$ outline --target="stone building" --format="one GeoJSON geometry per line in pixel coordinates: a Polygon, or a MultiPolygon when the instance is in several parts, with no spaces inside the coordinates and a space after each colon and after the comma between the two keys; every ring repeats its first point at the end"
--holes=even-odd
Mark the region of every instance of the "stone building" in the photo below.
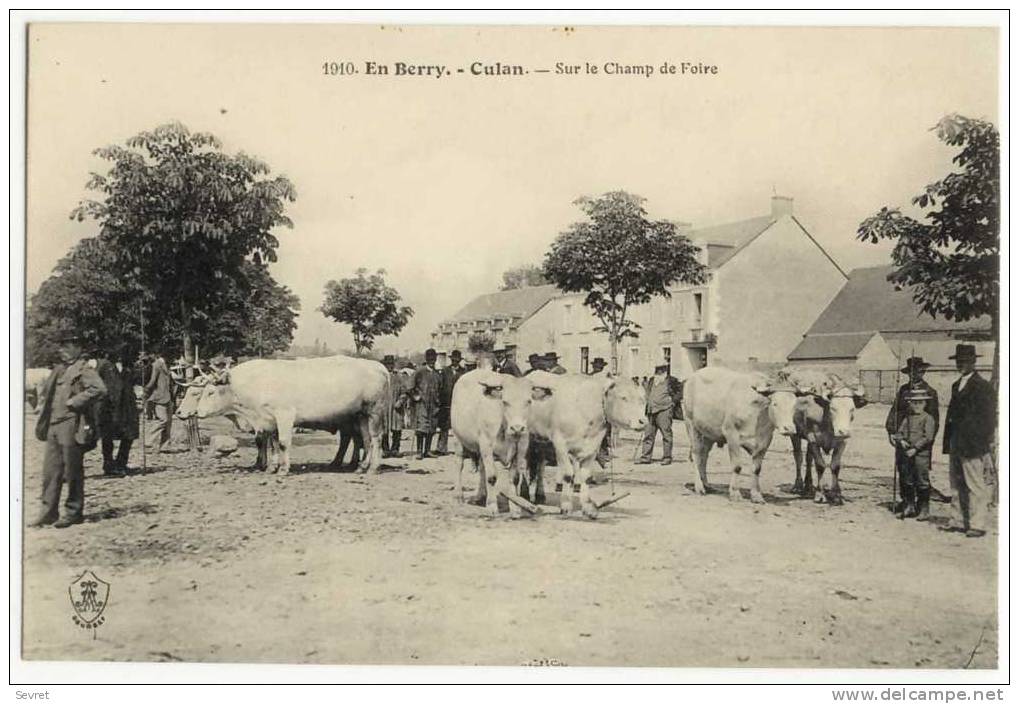
{"type": "Polygon", "coordinates": [[[897,290],[888,279],[893,270],[892,265],[854,269],[844,287],[823,311],[788,357],[790,365],[827,369],[849,378],[860,378],[872,401],[891,402],[898,384],[905,383],[905,377],[898,371],[909,356],[920,356],[933,365],[925,377],[944,399],[949,398],[951,384],[957,376],[954,363],[950,358],[959,342],[975,344],[979,355],[977,369],[988,378],[993,362],[994,345],[989,317],[962,322],[930,317],[914,302],[911,288],[897,290]]]}
{"type": "MultiPolygon", "coordinates": [[[[649,376],[660,360],[670,364],[671,373],[682,378],[708,364],[740,369],[761,369],[781,366],[808,328],[846,282],[846,275],[793,214],[792,198],[774,197],[767,215],[710,227],[683,230],[700,249],[702,260],[709,268],[709,281],[699,286],[676,285],[670,288],[671,298],[660,297],[633,310],[631,318],[641,326],[638,338],[628,338],[619,343],[619,372],[628,376],[649,376]]],[[[442,323],[433,332],[433,344],[439,349],[465,348],[468,334],[479,331],[491,333],[502,343],[516,347],[518,362],[532,353],[557,352],[568,371],[585,372],[595,356],[611,361],[608,335],[594,330],[600,323],[583,304],[584,294],[566,294],[549,285],[480,295],[442,323]]]]}

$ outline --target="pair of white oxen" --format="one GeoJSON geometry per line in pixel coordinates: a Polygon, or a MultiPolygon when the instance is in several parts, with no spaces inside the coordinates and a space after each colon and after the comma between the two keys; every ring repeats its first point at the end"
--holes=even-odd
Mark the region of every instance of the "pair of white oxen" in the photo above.
{"type": "MultiPolygon", "coordinates": [[[[641,432],[646,424],[644,391],[636,382],[604,376],[558,375],[537,371],[521,379],[480,368],[461,376],[454,389],[450,424],[462,447],[456,497],[462,497],[462,467],[469,461],[477,463],[481,474],[476,498],[496,513],[498,495],[518,498],[525,483],[530,497],[543,494],[541,471],[527,473],[526,450],[532,436],[551,442],[555,450],[561,487],[560,512],[573,511],[573,481],[579,481],[581,511],[592,519],[598,512],[588,484],[607,425],[641,432]]],[[[274,463],[282,473],[289,472],[293,427],[324,430],[357,429],[364,439],[366,454],[359,471],[377,471],[381,457],[381,438],[387,431],[390,375],[383,365],[370,360],[337,356],[300,360],[253,360],[192,385],[177,411],[178,417],[227,415],[242,429],[254,431],[278,452],[274,463]]],[[[683,405],[692,458],[696,462],[695,491],[705,494],[707,457],[712,445],[729,445],[732,470],[728,493],[733,500],[741,498],[738,483],[745,449],[754,466],[751,500],[763,503],[759,480],[762,462],[775,430],[792,438],[800,478],[800,441],[808,441],[808,457],[820,457],[822,429],[827,437],[848,438],[855,398],[830,384],[781,376],[776,383],[759,374],[746,374],[711,366],[695,373],[686,382],[683,405]]],[[[518,512],[518,502],[510,502],[510,512],[518,512]]],[[[818,461],[818,488],[823,464],[818,461]]]]}

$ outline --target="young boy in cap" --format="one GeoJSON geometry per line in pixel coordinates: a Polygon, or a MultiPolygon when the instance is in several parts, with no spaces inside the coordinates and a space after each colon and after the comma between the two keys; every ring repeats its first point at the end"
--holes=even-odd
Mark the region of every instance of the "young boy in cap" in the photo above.
{"type": "Polygon", "coordinates": [[[929,521],[930,481],[931,450],[937,431],[937,422],[933,416],[924,409],[931,396],[923,389],[914,389],[905,397],[908,409],[893,437],[905,460],[900,467],[904,507],[896,514],[899,519],[915,517],[920,521],[929,521]]]}

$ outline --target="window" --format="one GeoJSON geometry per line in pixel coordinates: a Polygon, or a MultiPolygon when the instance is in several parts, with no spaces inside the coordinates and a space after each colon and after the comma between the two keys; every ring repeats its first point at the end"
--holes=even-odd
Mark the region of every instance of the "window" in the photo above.
{"type": "Polygon", "coordinates": [[[580,348],[580,369],[581,373],[585,374],[589,374],[589,347],[585,346],[580,348]]]}
{"type": "Polygon", "coordinates": [[[572,320],[573,304],[564,304],[563,313],[563,332],[571,332],[572,328],[572,320]]]}
{"type": "Polygon", "coordinates": [[[703,298],[703,293],[696,293],[693,295],[694,309],[694,322],[699,325],[701,321],[703,298]]]}
{"type": "Polygon", "coordinates": [[[671,347],[666,346],[662,348],[663,363],[669,366],[667,373],[671,376],[671,347]]]}
{"type": "Polygon", "coordinates": [[[631,376],[640,376],[640,347],[630,347],[629,352],[628,368],[631,376]]]}

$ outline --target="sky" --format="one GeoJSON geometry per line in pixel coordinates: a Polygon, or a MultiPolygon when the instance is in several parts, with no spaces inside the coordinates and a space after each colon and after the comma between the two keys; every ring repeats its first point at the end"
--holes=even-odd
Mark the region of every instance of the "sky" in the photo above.
{"type": "Polygon", "coordinates": [[[952,153],[929,129],[950,111],[995,121],[998,114],[998,30],[981,28],[474,27],[295,25],[34,24],[29,31],[26,284],[33,293],[73,243],[96,232],[95,224],[69,221],[90,173],[105,168],[91,151],[174,120],[218,136],[226,151],[253,154],[295,183],[298,199],[286,208],[294,229],[282,230],[274,276],[300,296],[302,307],[294,342],[307,345],[318,339],[335,349],[353,347],[349,331],[318,313],[326,281],[352,275],[357,268],[380,269],[416,313],[399,338],[379,338],[380,352],[426,348],[432,328],[477,295],[498,289],[504,269],[539,262],[555,236],[580,217],[575,198],[620,189],[642,195],[650,215],[705,226],[767,214],[772,193],[793,197],[795,215],[844,269],[888,263],[888,248],[855,241],[856,225],[883,206],[899,207],[949,170],[952,153]],[[680,65],[683,61],[718,66],[715,75],[605,75],[604,65],[680,65]],[[530,72],[521,76],[473,76],[469,67],[475,62],[520,65],[530,72]],[[394,75],[396,63],[446,66],[452,75],[440,77],[394,75]],[[557,75],[555,63],[596,65],[598,75],[557,75]],[[323,62],[354,62],[358,75],[324,75],[323,62]],[[391,67],[389,76],[365,75],[367,60],[391,67]]]}

